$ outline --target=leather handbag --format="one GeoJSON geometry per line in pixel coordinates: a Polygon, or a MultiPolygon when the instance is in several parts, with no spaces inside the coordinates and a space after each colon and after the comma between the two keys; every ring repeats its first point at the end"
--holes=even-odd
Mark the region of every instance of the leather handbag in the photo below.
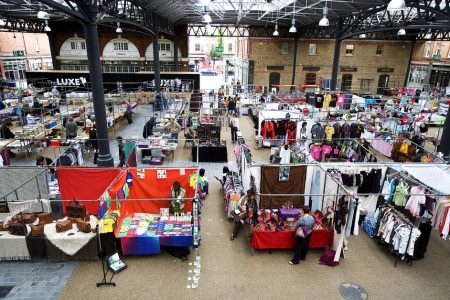
{"type": "Polygon", "coordinates": [[[43,236],[44,234],[44,228],[45,224],[32,225],[32,224],[30,225],[31,231],[31,235],[32,237],[36,237],[43,236]]]}
{"type": "Polygon", "coordinates": [[[4,223],[0,221],[0,231],[9,231],[9,224],[4,223]]]}
{"type": "Polygon", "coordinates": [[[37,215],[33,213],[21,213],[14,215],[11,220],[12,223],[18,223],[31,224],[35,222],[37,218],[37,215]]]}
{"type": "Polygon", "coordinates": [[[84,218],[86,215],[86,209],[84,205],[80,204],[76,198],[74,198],[66,208],[68,217],[79,218],[84,218]]]}
{"type": "Polygon", "coordinates": [[[73,228],[72,223],[72,221],[68,220],[64,221],[58,221],[56,224],[56,232],[59,233],[67,231],[73,228]]]}
{"type": "Polygon", "coordinates": [[[39,224],[43,224],[43,225],[52,223],[53,222],[53,218],[51,214],[49,213],[40,213],[39,215],[38,213],[39,224]]]}
{"type": "Polygon", "coordinates": [[[87,222],[81,219],[77,219],[76,222],[77,227],[81,232],[88,233],[92,231],[92,229],[89,222],[87,222]]]}
{"type": "Polygon", "coordinates": [[[14,224],[10,224],[9,228],[9,232],[11,235],[26,236],[28,231],[26,225],[22,223],[12,223],[14,224]]]}

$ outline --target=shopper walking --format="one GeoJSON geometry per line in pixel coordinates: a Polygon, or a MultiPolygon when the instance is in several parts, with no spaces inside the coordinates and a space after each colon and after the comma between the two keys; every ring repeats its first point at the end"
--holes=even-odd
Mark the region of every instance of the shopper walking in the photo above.
{"type": "Polygon", "coordinates": [[[227,106],[229,115],[230,114],[236,113],[235,112],[236,108],[236,103],[234,99],[230,97],[229,96],[229,100],[227,106]]]}
{"type": "Polygon", "coordinates": [[[127,104],[125,114],[126,117],[128,122],[128,125],[131,126],[133,125],[132,114],[133,114],[132,109],[132,107],[130,101],[127,101],[127,104]]]}
{"type": "Polygon", "coordinates": [[[121,136],[118,136],[116,139],[118,144],[119,156],[119,162],[118,167],[124,167],[125,165],[125,155],[123,139],[121,136]]]}
{"type": "Polygon", "coordinates": [[[303,209],[304,215],[299,219],[297,223],[296,238],[293,259],[288,263],[292,265],[299,264],[300,260],[305,260],[308,250],[309,243],[315,221],[314,217],[309,214],[310,210],[308,206],[304,206],[303,209]],[[297,233],[300,229],[303,233],[299,235],[297,233]]]}
{"type": "Polygon", "coordinates": [[[68,139],[72,139],[76,137],[77,135],[78,127],[76,121],[75,123],[73,117],[69,117],[67,123],[65,124],[66,134],[66,138],[68,139]]]}
{"type": "Polygon", "coordinates": [[[239,120],[237,117],[236,113],[234,113],[233,116],[230,121],[231,135],[232,142],[235,143],[237,140],[237,132],[239,129],[239,120]]]}
{"type": "Polygon", "coordinates": [[[241,227],[245,224],[245,221],[248,217],[248,212],[250,208],[254,205],[255,197],[255,193],[253,189],[252,188],[248,190],[246,195],[242,196],[238,203],[238,209],[231,212],[232,215],[234,219],[233,222],[233,232],[230,237],[231,242],[232,241],[237,237],[241,227]]]}

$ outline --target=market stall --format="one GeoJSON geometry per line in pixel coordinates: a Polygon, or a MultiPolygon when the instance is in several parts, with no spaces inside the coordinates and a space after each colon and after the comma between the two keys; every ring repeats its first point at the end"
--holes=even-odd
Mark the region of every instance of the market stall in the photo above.
{"type": "Polygon", "coordinates": [[[120,213],[120,217],[117,222],[117,226],[114,232],[116,237],[120,240],[123,255],[140,254],[153,254],[160,253],[160,246],[170,246],[185,247],[198,245],[199,239],[199,210],[195,188],[197,184],[196,177],[196,168],[168,168],[164,169],[130,169],[123,171],[111,185],[105,191],[111,199],[117,199],[120,213]],[[169,212],[171,189],[175,181],[179,182],[186,193],[178,198],[185,205],[180,214],[169,212]],[[130,178],[132,182],[125,193],[125,188],[130,182],[130,178]]]}

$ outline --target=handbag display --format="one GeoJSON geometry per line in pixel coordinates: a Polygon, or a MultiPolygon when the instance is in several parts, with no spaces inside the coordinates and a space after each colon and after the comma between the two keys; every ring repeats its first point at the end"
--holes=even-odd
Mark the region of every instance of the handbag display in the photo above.
{"type": "Polygon", "coordinates": [[[68,220],[66,221],[58,221],[56,224],[56,232],[59,233],[67,231],[73,228],[72,223],[72,221],[68,220]]]}
{"type": "Polygon", "coordinates": [[[85,221],[81,219],[77,219],[76,222],[77,227],[79,230],[80,231],[86,233],[90,233],[92,230],[90,223],[85,221]]]}
{"type": "Polygon", "coordinates": [[[10,224],[9,228],[9,232],[11,235],[26,236],[28,231],[26,225],[22,223],[12,223],[14,224],[10,224]]]}
{"type": "Polygon", "coordinates": [[[74,198],[66,208],[68,217],[79,218],[85,218],[86,214],[86,209],[84,205],[80,204],[76,198],[74,198]]]}
{"type": "Polygon", "coordinates": [[[35,222],[37,218],[37,215],[33,213],[21,213],[14,215],[11,220],[11,223],[18,223],[31,224],[35,222]]]}
{"type": "Polygon", "coordinates": [[[31,231],[31,235],[32,237],[36,237],[43,236],[44,234],[44,228],[45,224],[32,225],[32,224],[30,225],[31,231]]]}
{"type": "Polygon", "coordinates": [[[53,222],[53,218],[51,214],[49,213],[41,213],[37,215],[37,216],[39,220],[39,224],[43,224],[43,225],[52,223],[53,222]]]}

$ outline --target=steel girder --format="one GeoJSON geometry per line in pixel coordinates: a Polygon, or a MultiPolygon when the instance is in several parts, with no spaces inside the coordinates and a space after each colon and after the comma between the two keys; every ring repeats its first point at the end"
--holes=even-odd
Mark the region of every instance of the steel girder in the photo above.
{"type": "Polygon", "coordinates": [[[20,18],[10,17],[6,17],[4,20],[6,24],[0,28],[4,31],[26,32],[30,32],[34,33],[43,32],[45,27],[45,23],[43,21],[39,20],[24,19],[20,18]]]}

